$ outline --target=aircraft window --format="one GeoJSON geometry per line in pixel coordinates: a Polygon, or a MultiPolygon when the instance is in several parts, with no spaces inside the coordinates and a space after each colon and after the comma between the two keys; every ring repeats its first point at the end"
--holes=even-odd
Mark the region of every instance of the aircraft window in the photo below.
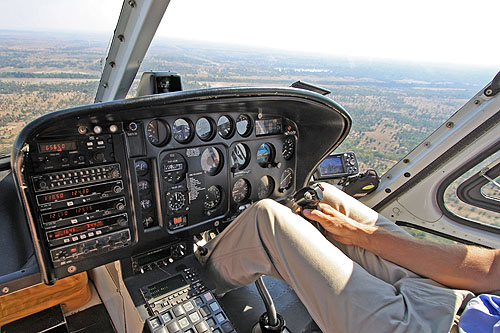
{"type": "Polygon", "coordinates": [[[461,222],[481,224],[492,227],[500,228],[500,187],[498,187],[500,179],[500,151],[497,152],[465,172],[448,185],[444,192],[443,201],[444,207],[451,217],[456,219],[461,222]]]}

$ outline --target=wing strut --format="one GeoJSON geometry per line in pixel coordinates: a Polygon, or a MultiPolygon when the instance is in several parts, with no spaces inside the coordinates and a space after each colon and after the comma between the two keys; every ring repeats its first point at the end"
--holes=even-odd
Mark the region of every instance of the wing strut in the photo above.
{"type": "Polygon", "coordinates": [[[101,78],[95,99],[95,103],[125,98],[135,77],[154,36],[168,5],[171,0],[124,0],[120,15],[106,59],[101,78]]]}

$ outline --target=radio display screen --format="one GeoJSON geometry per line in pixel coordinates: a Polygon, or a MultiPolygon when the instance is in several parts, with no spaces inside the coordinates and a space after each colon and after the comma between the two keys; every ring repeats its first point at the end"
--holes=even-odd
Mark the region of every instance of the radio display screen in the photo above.
{"type": "Polygon", "coordinates": [[[183,276],[179,274],[148,287],[148,290],[153,299],[154,298],[164,295],[170,292],[185,286],[187,285],[187,283],[183,276]]]}
{"type": "Polygon", "coordinates": [[[38,146],[40,153],[48,153],[57,152],[68,151],[72,151],[77,149],[77,145],[76,141],[68,140],[66,141],[57,141],[38,143],[38,146]]]}
{"type": "Polygon", "coordinates": [[[167,258],[171,255],[171,251],[170,248],[165,248],[160,250],[153,253],[148,253],[148,254],[137,259],[137,263],[140,267],[141,266],[155,262],[162,259],[167,258]]]}
{"type": "Polygon", "coordinates": [[[261,120],[256,120],[255,122],[255,126],[256,136],[279,134],[280,134],[282,130],[282,119],[265,119],[261,120]]]}
{"type": "Polygon", "coordinates": [[[50,203],[58,201],[62,201],[90,195],[94,194],[103,193],[111,190],[117,184],[121,185],[121,183],[108,183],[106,184],[96,185],[92,186],[88,186],[72,189],[38,195],[36,197],[39,204],[43,204],[50,203]]]}
{"type": "MultiPolygon", "coordinates": [[[[56,221],[62,219],[67,219],[89,213],[107,209],[111,209],[116,205],[111,201],[105,202],[76,207],[48,213],[42,215],[43,222],[51,222],[56,221]]],[[[121,201],[119,200],[114,202],[121,201]]]]}
{"type": "Polygon", "coordinates": [[[75,234],[91,229],[100,227],[115,221],[112,219],[106,223],[102,220],[87,223],[63,229],[62,229],[47,233],[47,236],[49,240],[57,239],[63,237],[75,234]]]}
{"type": "Polygon", "coordinates": [[[327,178],[335,175],[344,173],[345,171],[341,155],[335,155],[333,156],[329,156],[324,160],[321,162],[317,170],[320,178],[327,178]]]}

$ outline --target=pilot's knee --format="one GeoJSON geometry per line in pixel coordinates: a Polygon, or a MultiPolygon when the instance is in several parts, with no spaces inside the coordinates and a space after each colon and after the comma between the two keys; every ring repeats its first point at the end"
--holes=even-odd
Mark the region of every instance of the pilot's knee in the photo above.
{"type": "Polygon", "coordinates": [[[277,223],[282,223],[286,221],[286,216],[291,213],[289,208],[271,199],[264,199],[257,202],[254,206],[256,217],[256,222],[261,229],[268,227],[274,230],[277,223]]]}
{"type": "Polygon", "coordinates": [[[264,199],[260,200],[253,205],[259,210],[270,211],[272,212],[279,208],[278,207],[282,206],[281,204],[272,199],[266,198],[268,199],[264,199]]]}

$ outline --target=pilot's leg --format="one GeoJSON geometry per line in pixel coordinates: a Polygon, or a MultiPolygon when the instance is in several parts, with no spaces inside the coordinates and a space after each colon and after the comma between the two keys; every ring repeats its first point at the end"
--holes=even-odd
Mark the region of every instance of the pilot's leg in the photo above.
{"type": "Polygon", "coordinates": [[[208,254],[199,259],[216,282],[218,293],[251,283],[263,274],[281,279],[291,286],[308,310],[323,332],[447,332],[450,327],[461,299],[451,290],[434,286],[418,281],[410,285],[404,283],[393,285],[371,275],[326,239],[316,228],[289,209],[271,200],[262,200],[245,211],[220,234],[206,245],[208,254]]]}

